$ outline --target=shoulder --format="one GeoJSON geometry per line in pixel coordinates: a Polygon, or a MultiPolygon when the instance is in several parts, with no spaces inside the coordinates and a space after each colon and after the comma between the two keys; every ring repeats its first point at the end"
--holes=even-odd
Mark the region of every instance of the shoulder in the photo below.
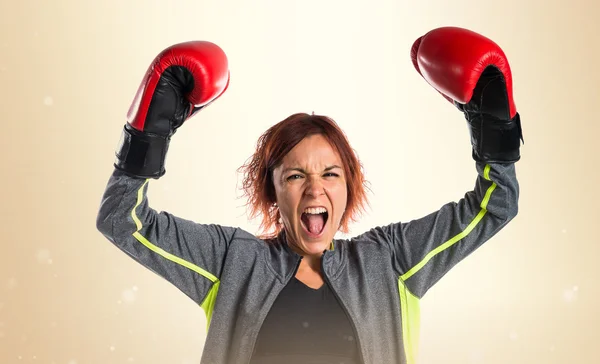
{"type": "Polygon", "coordinates": [[[381,226],[377,226],[373,227],[368,230],[356,235],[343,239],[336,239],[333,245],[337,245],[346,250],[359,252],[362,251],[374,251],[383,249],[388,250],[389,245],[392,238],[392,225],[385,225],[381,226]]]}
{"type": "Polygon", "coordinates": [[[263,248],[267,246],[267,241],[260,238],[246,229],[239,227],[223,227],[221,228],[231,231],[232,240],[232,244],[241,245],[247,248],[253,247],[258,248],[263,248]]]}

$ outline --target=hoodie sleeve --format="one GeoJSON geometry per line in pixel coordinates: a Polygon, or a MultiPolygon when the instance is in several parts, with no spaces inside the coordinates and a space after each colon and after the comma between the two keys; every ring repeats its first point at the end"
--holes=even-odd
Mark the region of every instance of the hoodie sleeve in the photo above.
{"type": "Polygon", "coordinates": [[[422,218],[403,223],[394,223],[383,228],[383,235],[389,244],[391,249],[394,263],[402,281],[413,295],[421,297],[442,277],[453,267],[491,238],[516,216],[518,211],[519,186],[517,181],[514,163],[506,164],[485,164],[476,162],[477,176],[474,189],[468,192],[457,202],[447,203],[438,210],[422,218]]]}
{"type": "Polygon", "coordinates": [[[167,212],[158,212],[151,208],[148,201],[147,192],[151,179],[142,179],[129,176],[116,169],[110,177],[103,195],[96,221],[97,229],[112,243],[139,263],[170,282],[198,304],[202,303],[213,287],[217,289],[224,259],[228,246],[236,232],[235,228],[212,225],[200,224],[174,216],[167,212]]]}

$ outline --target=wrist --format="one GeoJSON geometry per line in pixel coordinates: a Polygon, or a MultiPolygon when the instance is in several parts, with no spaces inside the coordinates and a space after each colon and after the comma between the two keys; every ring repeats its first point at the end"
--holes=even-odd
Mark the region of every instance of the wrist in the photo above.
{"type": "Polygon", "coordinates": [[[484,114],[466,114],[470,131],[472,146],[472,156],[474,160],[486,163],[508,163],[517,162],[520,158],[520,144],[523,139],[519,113],[518,112],[512,120],[499,120],[484,114]]]}
{"type": "Polygon", "coordinates": [[[151,133],[145,133],[134,129],[127,122],[123,129],[122,136],[116,151],[116,159],[114,164],[116,168],[126,173],[137,177],[150,178],[158,178],[165,174],[165,162],[170,140],[170,136],[163,136],[151,133]]]}

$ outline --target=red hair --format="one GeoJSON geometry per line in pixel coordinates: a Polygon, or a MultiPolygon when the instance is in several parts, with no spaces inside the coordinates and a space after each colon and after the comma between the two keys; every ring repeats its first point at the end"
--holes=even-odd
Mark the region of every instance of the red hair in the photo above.
{"type": "Polygon", "coordinates": [[[244,195],[248,199],[249,215],[251,219],[262,216],[260,227],[262,231],[261,238],[272,238],[278,235],[283,229],[283,225],[280,221],[280,214],[275,205],[276,201],[275,188],[273,182],[273,171],[281,164],[284,157],[301,141],[308,136],[318,134],[324,136],[341,158],[347,185],[347,206],[341,220],[340,230],[347,234],[349,230],[348,226],[351,221],[355,222],[368,203],[366,194],[367,182],[364,177],[363,167],[354,150],[350,145],[344,133],[339,127],[334,120],[326,116],[302,113],[297,113],[290,116],[271,127],[258,139],[255,152],[243,166],[238,171],[244,173],[242,188],[244,195]]]}

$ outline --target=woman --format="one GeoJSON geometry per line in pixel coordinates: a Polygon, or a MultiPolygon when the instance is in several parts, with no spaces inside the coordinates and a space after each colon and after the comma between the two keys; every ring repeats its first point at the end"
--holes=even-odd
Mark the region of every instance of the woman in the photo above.
{"type": "Polygon", "coordinates": [[[350,239],[334,239],[335,232],[347,230],[366,204],[365,181],[360,164],[342,131],[332,119],[321,115],[294,114],[273,126],[259,139],[256,152],[241,170],[245,173],[244,184],[252,217],[262,217],[263,236],[257,237],[239,228],[208,224],[200,224],[151,208],[146,194],[150,179],[162,177],[170,138],[185,120],[221,96],[230,84],[226,55],[213,43],[193,42],[175,45],[161,53],[149,69],[132,106],[117,155],[116,167],[108,183],[97,219],[98,229],[120,249],[179,288],[207,312],[208,331],[202,359],[202,364],[239,363],[361,363],[414,363],[418,336],[419,298],[455,265],[504,227],[517,214],[518,188],[514,164],[520,157],[521,124],[513,102],[510,70],[501,50],[489,39],[460,28],[439,28],[418,39],[412,48],[413,64],[432,86],[464,112],[471,132],[477,175],[475,188],[458,201],[446,204],[437,211],[417,220],[377,227],[350,239]]]}

